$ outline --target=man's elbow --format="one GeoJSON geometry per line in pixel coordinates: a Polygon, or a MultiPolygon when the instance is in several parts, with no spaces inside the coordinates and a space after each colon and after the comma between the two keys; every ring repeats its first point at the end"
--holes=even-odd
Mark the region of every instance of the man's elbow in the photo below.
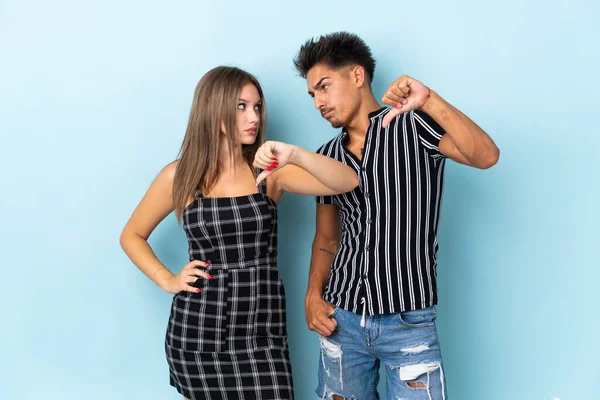
{"type": "Polygon", "coordinates": [[[488,169],[496,165],[499,159],[500,152],[498,146],[494,146],[487,150],[478,161],[475,166],[481,169],[488,169]]]}
{"type": "Polygon", "coordinates": [[[324,251],[321,249],[326,249],[331,252],[335,253],[337,250],[339,239],[335,237],[321,234],[316,234],[313,240],[313,251],[324,251]]]}

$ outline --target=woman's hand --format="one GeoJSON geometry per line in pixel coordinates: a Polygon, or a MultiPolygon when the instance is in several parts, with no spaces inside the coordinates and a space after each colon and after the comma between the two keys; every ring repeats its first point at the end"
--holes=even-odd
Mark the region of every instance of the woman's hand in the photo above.
{"type": "Polygon", "coordinates": [[[196,281],[196,280],[201,278],[208,279],[213,279],[211,275],[196,267],[203,267],[207,268],[211,265],[201,260],[194,260],[185,265],[179,273],[168,278],[163,287],[164,290],[172,294],[176,294],[183,291],[198,293],[202,293],[202,290],[192,286],[196,281]]]}
{"type": "Polygon", "coordinates": [[[253,163],[254,167],[265,170],[257,177],[256,183],[257,185],[268,176],[273,173],[276,169],[281,168],[287,164],[292,164],[297,155],[297,146],[291,145],[286,143],[274,141],[267,141],[258,149],[253,163]]]}

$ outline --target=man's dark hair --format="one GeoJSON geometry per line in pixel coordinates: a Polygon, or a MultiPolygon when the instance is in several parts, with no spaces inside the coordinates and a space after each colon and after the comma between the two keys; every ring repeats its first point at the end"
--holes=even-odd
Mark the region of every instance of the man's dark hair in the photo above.
{"type": "Polygon", "coordinates": [[[302,78],[306,78],[308,71],[317,64],[323,64],[333,69],[337,69],[354,64],[358,64],[364,68],[369,78],[369,82],[373,81],[375,66],[375,62],[370,49],[362,39],[355,34],[342,31],[320,36],[316,41],[314,38],[308,40],[301,47],[298,53],[294,59],[294,65],[302,78]]]}

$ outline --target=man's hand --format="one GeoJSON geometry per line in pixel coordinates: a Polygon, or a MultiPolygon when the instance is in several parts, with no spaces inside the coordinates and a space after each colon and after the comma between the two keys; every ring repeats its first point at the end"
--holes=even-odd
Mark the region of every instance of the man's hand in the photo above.
{"type": "Polygon", "coordinates": [[[305,298],[305,308],[307,324],[309,329],[323,336],[330,336],[337,327],[337,323],[334,319],[330,317],[333,313],[335,309],[332,305],[323,300],[321,296],[308,294],[305,298]]]}
{"type": "Polygon", "coordinates": [[[392,83],[382,98],[382,102],[392,107],[391,111],[387,113],[383,120],[383,127],[386,128],[394,117],[398,115],[412,110],[421,108],[429,96],[429,88],[424,85],[420,82],[406,75],[404,75],[392,83]]]}

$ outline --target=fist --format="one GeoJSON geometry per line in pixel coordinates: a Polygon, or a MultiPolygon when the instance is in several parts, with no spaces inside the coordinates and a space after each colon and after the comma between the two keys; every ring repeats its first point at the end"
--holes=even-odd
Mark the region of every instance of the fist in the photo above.
{"type": "Polygon", "coordinates": [[[253,164],[256,167],[264,170],[257,178],[256,183],[257,185],[276,170],[290,163],[294,158],[296,154],[296,147],[286,143],[274,141],[267,141],[257,150],[253,164]]]}
{"type": "Polygon", "coordinates": [[[430,92],[429,88],[420,82],[406,75],[403,75],[391,84],[382,98],[382,103],[389,105],[392,109],[384,118],[383,123],[383,127],[387,127],[393,118],[400,114],[421,108],[429,96],[430,92]]]}

